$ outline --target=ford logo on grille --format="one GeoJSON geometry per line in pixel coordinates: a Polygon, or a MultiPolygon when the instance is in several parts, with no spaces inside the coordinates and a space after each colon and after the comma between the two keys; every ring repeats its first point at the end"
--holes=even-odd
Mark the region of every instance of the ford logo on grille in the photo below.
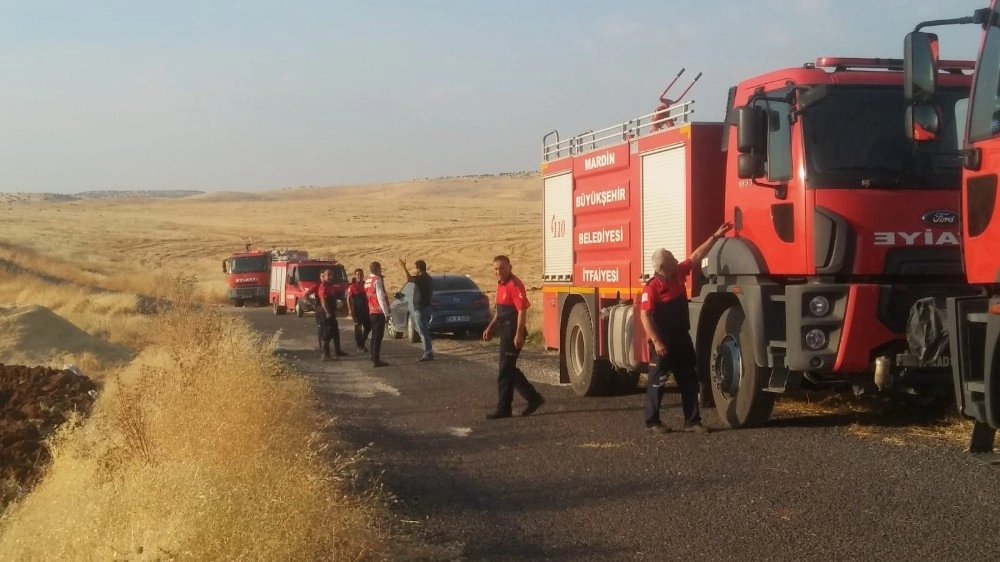
{"type": "Polygon", "coordinates": [[[922,215],[923,222],[933,225],[953,225],[958,223],[958,213],[950,210],[931,210],[922,215]]]}

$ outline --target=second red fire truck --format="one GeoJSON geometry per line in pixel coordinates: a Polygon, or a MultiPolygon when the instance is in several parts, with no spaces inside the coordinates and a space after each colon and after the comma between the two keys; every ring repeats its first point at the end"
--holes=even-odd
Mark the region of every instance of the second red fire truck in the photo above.
{"type": "Polygon", "coordinates": [[[951,134],[940,116],[940,107],[947,88],[937,69],[946,64],[937,60],[938,48],[936,36],[919,30],[932,26],[960,24],[977,24],[983,30],[968,109],[967,125],[963,128],[965,143],[950,154],[963,174],[960,209],[964,218],[961,230],[965,272],[970,283],[982,284],[983,292],[975,296],[949,299],[947,303],[947,329],[949,333],[956,401],[961,412],[975,421],[969,452],[983,455],[989,462],[998,463],[1000,459],[992,455],[996,431],[1000,426],[1000,252],[1000,216],[997,212],[998,177],[1000,173],[1000,17],[997,0],[992,0],[989,7],[976,10],[972,16],[920,23],[906,38],[904,45],[907,74],[907,130],[920,151],[935,150],[934,138],[951,134]]]}
{"type": "Polygon", "coordinates": [[[320,273],[325,269],[331,269],[336,293],[344,294],[349,284],[345,267],[334,260],[318,259],[310,258],[305,250],[274,250],[272,254],[270,286],[270,302],[276,315],[283,315],[289,310],[294,310],[297,316],[301,317],[307,312],[314,312],[314,300],[302,298],[306,291],[316,286],[320,281],[320,273]]]}
{"type": "Polygon", "coordinates": [[[736,226],[695,269],[689,284],[691,332],[698,354],[703,398],[712,398],[723,420],[731,427],[755,426],[768,420],[776,394],[806,386],[822,388],[852,386],[859,392],[898,390],[912,394],[927,393],[949,382],[949,356],[927,352],[920,325],[935,309],[922,305],[971,292],[962,272],[959,205],[960,171],[944,153],[958,148],[971,81],[972,62],[942,61],[936,100],[941,112],[941,133],[926,150],[917,150],[905,135],[902,59],[828,58],[746,79],[729,90],[726,123],[692,123],[693,100],[604,129],[561,140],[555,130],[543,139],[543,330],[546,347],[560,350],[560,375],[581,395],[603,394],[618,383],[633,384],[648,359],[648,347],[633,304],[653,272],[650,257],[655,248],[665,247],[682,259],[727,219],[736,226]]]}

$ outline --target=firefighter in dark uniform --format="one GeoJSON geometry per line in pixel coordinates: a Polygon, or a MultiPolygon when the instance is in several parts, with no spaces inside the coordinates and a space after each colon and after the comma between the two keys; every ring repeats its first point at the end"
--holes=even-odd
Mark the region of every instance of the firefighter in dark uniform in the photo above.
{"type": "Polygon", "coordinates": [[[647,337],[649,349],[649,369],[645,410],[645,424],[648,429],[660,433],[668,433],[671,429],[662,423],[659,415],[667,374],[672,371],[681,394],[684,422],[683,431],[707,433],[708,429],[702,425],[698,401],[699,385],[696,370],[696,358],[694,346],[689,333],[688,298],[685,281],[695,264],[708,254],[715,242],[732,229],[732,224],[727,222],[720,226],[712,236],[694,251],[688,259],[678,262],[671,252],[661,248],[653,252],[651,260],[656,274],[647,282],[640,300],[640,318],[647,337]]]}
{"type": "MultiPolygon", "coordinates": [[[[318,301],[315,306],[315,316],[317,325],[318,337],[323,361],[329,361],[335,358],[347,355],[341,348],[339,326],[336,316],[337,308],[337,301],[340,295],[335,292],[335,287],[332,281],[332,270],[324,269],[320,274],[320,282],[314,290],[318,301]],[[333,341],[334,354],[331,354],[330,345],[333,341]]],[[[314,291],[310,290],[304,297],[307,297],[314,291]]]]}
{"type": "Polygon", "coordinates": [[[512,272],[511,263],[507,256],[500,255],[494,258],[493,265],[497,279],[496,308],[494,317],[484,331],[482,337],[483,341],[490,341],[495,329],[499,329],[500,337],[499,353],[498,400],[496,410],[487,415],[487,419],[511,418],[513,397],[515,389],[527,402],[527,406],[521,411],[522,416],[530,415],[546,402],[517,366],[517,360],[524,343],[526,335],[526,320],[529,304],[523,284],[512,272]]]}

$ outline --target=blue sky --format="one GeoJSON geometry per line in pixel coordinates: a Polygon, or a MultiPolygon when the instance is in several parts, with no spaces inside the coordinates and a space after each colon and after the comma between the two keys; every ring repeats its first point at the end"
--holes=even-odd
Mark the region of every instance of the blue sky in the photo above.
{"type": "MultiPolygon", "coordinates": [[[[677,94],[698,71],[704,74],[691,91],[698,120],[721,120],[728,86],[754,74],[815,60],[819,56],[902,56],[902,37],[920,20],[970,15],[987,0],[785,0],[459,1],[455,0],[284,2],[275,1],[35,2],[0,2],[0,191],[72,192],[93,189],[259,190],[302,185],[335,185],[538,169],[542,135],[556,128],[563,136],[608,126],[651,111],[660,92],[682,66],[687,69],[673,91],[677,94]]],[[[974,58],[979,35],[973,25],[940,30],[944,58],[974,58]]]]}

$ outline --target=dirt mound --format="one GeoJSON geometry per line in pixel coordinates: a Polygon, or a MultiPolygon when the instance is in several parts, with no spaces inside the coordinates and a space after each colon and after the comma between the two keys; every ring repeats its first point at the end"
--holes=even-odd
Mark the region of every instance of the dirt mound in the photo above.
{"type": "Polygon", "coordinates": [[[33,305],[29,306],[0,306],[0,358],[9,364],[47,365],[64,364],[67,357],[76,354],[89,353],[102,360],[109,361],[123,360],[130,357],[132,351],[126,347],[110,343],[81,329],[72,323],[56,314],[46,307],[33,305]]]}
{"type": "Polygon", "coordinates": [[[96,396],[97,384],[71,367],[61,370],[39,367],[13,366],[0,363],[0,509],[18,494],[36,481],[50,458],[50,454],[44,441],[73,411],[88,413],[96,396]]]}

